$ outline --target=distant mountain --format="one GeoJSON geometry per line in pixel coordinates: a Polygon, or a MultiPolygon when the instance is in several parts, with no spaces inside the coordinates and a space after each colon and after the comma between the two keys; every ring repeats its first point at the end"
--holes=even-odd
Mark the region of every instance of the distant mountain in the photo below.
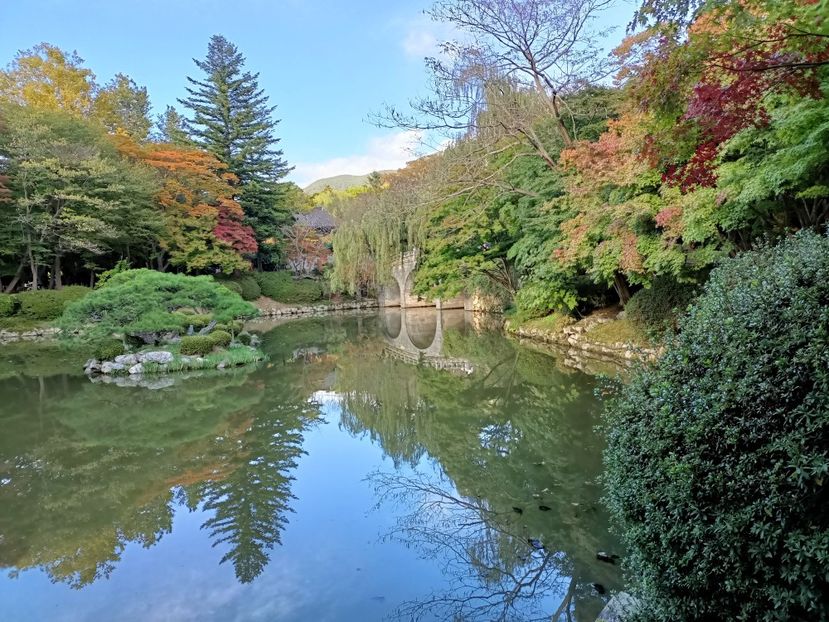
{"type": "Polygon", "coordinates": [[[322,191],[329,186],[334,190],[345,190],[352,187],[363,185],[368,181],[369,175],[348,175],[346,174],[320,179],[313,182],[304,188],[304,192],[309,195],[312,195],[322,191]]]}
{"type": "MultiPolygon", "coordinates": [[[[313,182],[303,189],[307,195],[312,195],[322,191],[328,186],[335,190],[341,191],[349,188],[366,184],[369,178],[370,174],[360,175],[351,175],[346,174],[320,179],[313,182]]],[[[378,171],[381,173],[386,173],[391,171],[378,171]]]]}

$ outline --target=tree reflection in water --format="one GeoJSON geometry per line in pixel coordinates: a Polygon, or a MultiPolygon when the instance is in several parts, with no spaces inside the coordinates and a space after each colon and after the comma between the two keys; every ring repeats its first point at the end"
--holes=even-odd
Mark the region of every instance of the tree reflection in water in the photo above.
{"type": "Polygon", "coordinates": [[[370,342],[346,351],[338,366],[336,389],[343,395],[341,425],[355,435],[366,434],[395,459],[396,473],[373,476],[382,499],[411,507],[393,535],[444,563],[450,585],[446,591],[408,605],[399,611],[401,619],[546,620],[559,608],[553,620],[594,620],[604,602],[593,586],[594,582],[610,590],[621,587],[617,569],[596,560],[596,552],[618,546],[607,530],[607,518],[599,503],[600,491],[595,480],[601,469],[602,438],[594,430],[599,405],[593,394],[594,382],[578,372],[558,368],[554,358],[522,347],[496,333],[451,329],[442,335],[445,355],[468,361],[473,373],[456,373],[382,358],[382,350],[370,342]],[[529,540],[541,540],[545,549],[535,550],[529,540]],[[442,475],[431,479],[428,464],[442,475]]]}
{"type": "Polygon", "coordinates": [[[68,375],[0,379],[0,394],[7,396],[0,450],[0,567],[9,568],[12,576],[28,568],[42,568],[51,579],[79,589],[111,574],[129,543],[150,548],[171,531],[177,505],[206,512],[205,524],[214,545],[226,550],[221,561],[232,563],[239,582],[249,582],[261,573],[268,560],[268,551],[280,542],[292,498],[290,488],[306,427],[318,417],[318,406],[309,400],[297,366],[282,372],[283,382],[266,385],[255,368],[194,375],[165,390],[152,391],[137,387],[92,384],[85,378],[68,375]],[[37,395],[38,415],[31,416],[32,395],[37,395]]]}
{"type": "Polygon", "coordinates": [[[451,482],[418,474],[413,476],[379,472],[370,476],[378,495],[378,504],[394,503],[408,510],[387,537],[417,548],[422,555],[440,562],[449,581],[446,589],[401,605],[396,614],[399,619],[486,620],[491,622],[557,620],[563,615],[570,621],[573,597],[577,584],[576,579],[567,577],[568,561],[563,553],[548,549],[510,517],[493,510],[485,499],[462,497],[452,489],[451,482]],[[569,584],[556,614],[550,618],[550,602],[560,593],[565,582],[569,584]]]}

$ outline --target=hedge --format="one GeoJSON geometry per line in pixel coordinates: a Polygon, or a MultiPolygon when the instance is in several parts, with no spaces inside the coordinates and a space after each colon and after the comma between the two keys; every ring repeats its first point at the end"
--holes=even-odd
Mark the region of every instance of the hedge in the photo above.
{"type": "Polygon", "coordinates": [[[237,281],[241,288],[241,295],[244,300],[250,301],[258,299],[261,295],[261,289],[256,279],[250,275],[244,275],[237,280],[237,281]]]}
{"type": "Polygon", "coordinates": [[[627,563],[633,586],[643,602],[636,620],[660,621],[749,620],[829,620],[829,392],[829,239],[806,231],[774,247],[746,253],[728,261],[714,271],[703,293],[680,323],[680,333],[668,339],[667,351],[653,367],[642,370],[608,406],[605,486],[608,504],[621,529],[628,551],[627,563]]]}
{"type": "Polygon", "coordinates": [[[259,284],[262,295],[283,303],[310,303],[321,300],[324,295],[323,287],[318,281],[310,279],[302,279],[296,280],[289,272],[282,271],[278,272],[264,272],[256,273],[255,277],[259,284]]]}
{"type": "Polygon", "coordinates": [[[41,290],[30,292],[22,292],[16,295],[19,305],[16,315],[27,319],[38,320],[51,320],[56,319],[62,315],[64,310],[69,304],[85,297],[92,290],[82,286],[68,286],[58,290],[41,290]]]}
{"type": "Polygon", "coordinates": [[[227,280],[219,280],[220,284],[237,294],[242,295],[242,288],[241,284],[235,281],[227,280]]]}
{"type": "Polygon", "coordinates": [[[217,277],[217,281],[229,289],[241,295],[244,300],[249,301],[258,299],[262,294],[259,284],[252,274],[242,274],[230,277],[217,277]]]}
{"type": "Polygon", "coordinates": [[[16,296],[8,294],[0,294],[0,317],[11,317],[17,312],[18,306],[18,300],[16,296]]]}

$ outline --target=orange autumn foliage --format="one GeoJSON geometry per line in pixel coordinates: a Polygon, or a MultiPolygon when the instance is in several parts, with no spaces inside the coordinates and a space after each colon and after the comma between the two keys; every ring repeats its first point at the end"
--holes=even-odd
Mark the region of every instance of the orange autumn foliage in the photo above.
{"type": "Polygon", "coordinates": [[[169,144],[139,144],[125,136],[117,135],[112,138],[123,155],[142,162],[156,170],[163,181],[157,199],[165,214],[168,234],[161,240],[161,245],[170,255],[171,263],[193,270],[218,268],[225,272],[250,268],[244,255],[256,252],[256,243],[250,228],[243,224],[244,213],[240,204],[234,199],[234,186],[238,181],[216,157],[206,151],[169,144]]]}

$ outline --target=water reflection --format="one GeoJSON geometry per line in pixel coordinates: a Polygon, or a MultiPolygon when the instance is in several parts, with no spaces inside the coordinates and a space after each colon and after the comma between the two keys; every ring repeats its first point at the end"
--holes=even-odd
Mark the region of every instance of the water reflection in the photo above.
{"type": "Polygon", "coordinates": [[[228,548],[223,560],[232,562],[239,580],[246,583],[259,574],[267,561],[267,551],[278,543],[290,499],[290,474],[301,451],[302,432],[317,414],[314,404],[280,384],[267,388],[263,384],[251,386],[247,371],[188,379],[184,385],[162,391],[94,384],[72,376],[18,378],[13,393],[0,383],[8,411],[17,415],[4,420],[0,451],[0,521],[0,566],[18,571],[34,567],[41,568],[54,580],[79,588],[110,575],[129,541],[149,548],[170,531],[175,507],[180,504],[193,508],[202,505],[214,514],[204,525],[215,542],[228,548]],[[26,408],[37,394],[39,415],[33,418],[26,408]]]}
{"type": "MultiPolygon", "coordinates": [[[[600,468],[601,440],[593,431],[597,406],[589,377],[557,368],[554,358],[522,347],[493,332],[477,330],[469,314],[420,311],[369,316],[307,319],[276,326],[263,335],[269,362],[259,367],[190,377],[157,389],[97,384],[67,370],[77,364],[67,353],[3,349],[0,382],[0,563],[12,576],[35,568],[55,582],[80,588],[116,573],[128,544],[136,543],[150,551],[173,531],[174,518],[180,510],[195,512],[201,526],[241,584],[253,582],[264,571],[292,525],[295,490],[308,435],[320,428],[325,407],[344,438],[331,441],[336,448],[351,438],[366,439],[366,451],[377,445],[395,466],[375,473],[371,484],[377,489],[379,512],[365,516],[366,507],[343,508],[343,517],[375,524],[376,536],[405,542],[447,572],[439,584],[422,576],[425,588],[395,612],[398,619],[548,619],[561,606],[561,619],[593,620],[603,603],[591,584],[619,588],[615,567],[595,561],[596,550],[613,549],[595,480],[600,468]],[[325,394],[333,400],[326,407],[314,397],[325,394]]],[[[324,571],[346,584],[350,569],[332,558],[324,571]]],[[[331,494],[348,484],[330,472],[331,494]]]]}
{"type": "Polygon", "coordinates": [[[590,381],[581,374],[557,370],[548,356],[521,347],[493,332],[476,333],[467,323],[466,329],[445,331],[442,356],[467,361],[476,372],[463,376],[384,360],[364,348],[347,359],[347,365],[338,370],[338,390],[344,394],[342,424],[353,433],[370,435],[399,464],[417,465],[424,455],[435,459],[443,480],[402,478],[394,472],[375,476],[382,497],[400,502],[412,509],[393,532],[448,568],[448,588],[425,599],[407,604],[402,610],[404,617],[433,616],[437,619],[546,619],[564,603],[560,614],[568,619],[573,610],[580,610],[579,619],[595,619],[601,605],[594,583],[607,590],[620,588],[616,569],[596,560],[595,552],[616,545],[606,532],[607,518],[600,506],[595,477],[601,469],[601,440],[594,432],[596,405],[590,381]],[[543,545],[537,551],[529,541],[543,545]]]}
{"type": "Polygon", "coordinates": [[[379,472],[372,477],[381,501],[403,504],[410,510],[388,535],[418,549],[422,555],[441,561],[450,584],[443,590],[434,592],[421,599],[403,603],[397,610],[398,619],[486,620],[490,621],[523,620],[571,620],[579,591],[585,592],[572,572],[568,558],[554,548],[548,548],[540,539],[528,536],[526,525],[513,514],[500,515],[482,498],[461,496],[447,482],[420,476],[414,478],[379,472]]]}

